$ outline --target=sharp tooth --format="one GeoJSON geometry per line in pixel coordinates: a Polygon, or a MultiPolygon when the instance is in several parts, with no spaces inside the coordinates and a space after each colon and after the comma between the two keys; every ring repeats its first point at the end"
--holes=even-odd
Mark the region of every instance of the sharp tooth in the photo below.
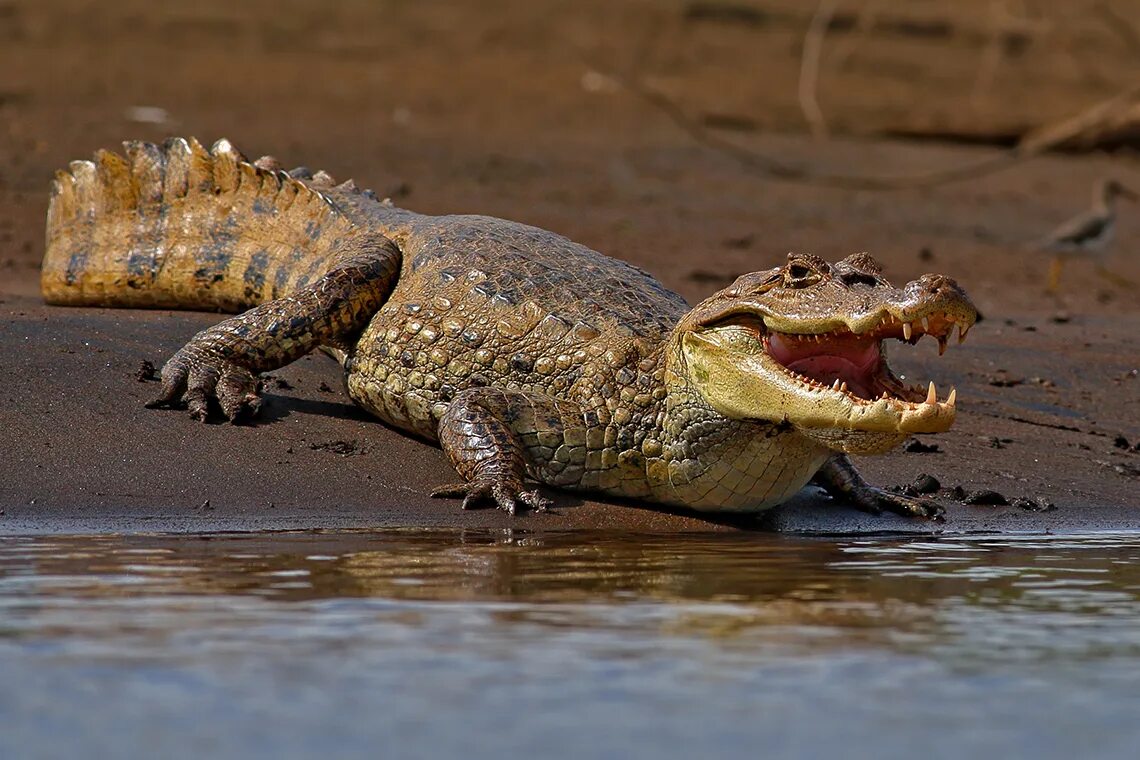
{"type": "Polygon", "coordinates": [[[945,402],[948,407],[954,407],[956,402],[956,388],[952,388],[949,394],[947,401],[945,402]]]}
{"type": "Polygon", "coordinates": [[[925,402],[927,404],[933,404],[937,403],[936,387],[933,381],[931,381],[928,389],[927,396],[925,402]]]}
{"type": "Polygon", "coordinates": [[[924,316],[921,320],[922,327],[924,333],[929,333],[929,323],[928,318],[924,316]]]}
{"type": "Polygon", "coordinates": [[[831,387],[832,391],[838,391],[840,387],[840,381],[837,377],[831,387]]]}
{"type": "Polygon", "coordinates": [[[958,328],[959,329],[958,336],[958,343],[961,344],[966,338],[967,333],[970,328],[969,326],[963,327],[963,325],[959,323],[958,328]]]}
{"type": "Polygon", "coordinates": [[[840,387],[840,391],[846,393],[848,389],[847,383],[845,381],[841,383],[840,387]]]}
{"type": "Polygon", "coordinates": [[[939,348],[939,354],[940,356],[944,354],[947,348],[947,335],[943,335],[937,337],[939,348]]]}
{"type": "Polygon", "coordinates": [[[883,399],[887,399],[888,397],[888,393],[885,391],[883,391],[880,398],[883,399]]]}
{"type": "Polygon", "coordinates": [[[902,325],[902,330],[905,340],[910,340],[912,336],[912,328],[910,323],[904,322],[902,325]]]}

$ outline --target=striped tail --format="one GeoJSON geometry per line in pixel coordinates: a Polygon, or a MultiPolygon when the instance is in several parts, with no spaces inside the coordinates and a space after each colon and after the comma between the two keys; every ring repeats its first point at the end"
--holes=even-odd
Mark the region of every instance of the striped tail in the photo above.
{"type": "Polygon", "coordinates": [[[42,294],[49,304],[194,309],[236,312],[287,294],[324,273],[340,239],[353,232],[353,224],[321,193],[288,173],[277,170],[271,158],[250,163],[224,139],[207,152],[197,140],[177,138],[160,145],[138,142],[125,143],[126,157],[100,150],[92,161],[76,161],[55,176],[47,220],[47,244],[41,279],[42,294]]]}

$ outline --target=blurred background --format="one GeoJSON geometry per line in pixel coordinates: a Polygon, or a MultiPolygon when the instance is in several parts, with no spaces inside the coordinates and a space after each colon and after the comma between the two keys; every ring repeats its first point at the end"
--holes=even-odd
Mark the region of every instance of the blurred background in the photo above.
{"type": "MultiPolygon", "coordinates": [[[[983,306],[1038,307],[1048,263],[1026,245],[1087,205],[1095,181],[1110,175],[1140,187],[1140,4],[1131,0],[908,0],[596,0],[554,1],[214,0],[0,0],[0,272],[10,292],[34,296],[48,183],[55,168],[126,139],[194,135],[208,143],[224,135],[249,155],[269,154],[355,181],[418,211],[489,213],[545,226],[649,269],[693,300],[746,271],[768,268],[794,248],[832,257],[866,249],[885,261],[894,280],[935,268],[963,278],[983,306]],[[994,160],[1045,129],[1108,103],[1110,114],[1036,158],[933,187],[866,190],[773,178],[753,156],[773,157],[796,173],[847,177],[919,175],[994,160]]],[[[1064,305],[1082,309],[1132,310],[1137,300],[1087,267],[1070,266],[1064,305]]],[[[1136,256],[1140,223],[1123,215],[1112,268],[1140,280],[1136,256]]]]}

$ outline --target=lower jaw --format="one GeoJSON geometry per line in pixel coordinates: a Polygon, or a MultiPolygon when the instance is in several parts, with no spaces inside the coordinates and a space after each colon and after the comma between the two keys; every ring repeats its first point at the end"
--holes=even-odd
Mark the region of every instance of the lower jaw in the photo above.
{"type": "Polygon", "coordinates": [[[908,438],[908,433],[849,430],[833,428],[796,428],[799,433],[827,448],[840,453],[859,455],[873,455],[886,453],[902,444],[908,438]]]}

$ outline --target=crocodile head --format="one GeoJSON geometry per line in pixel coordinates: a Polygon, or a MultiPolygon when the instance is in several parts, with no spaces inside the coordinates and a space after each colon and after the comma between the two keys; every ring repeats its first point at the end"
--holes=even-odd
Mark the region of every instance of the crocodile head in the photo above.
{"type": "Polygon", "coordinates": [[[881,266],[867,253],[857,253],[832,265],[813,255],[790,254],[784,267],[744,275],[690,311],[676,327],[671,377],[696,389],[708,405],[726,417],[788,424],[830,448],[851,453],[876,453],[888,450],[912,433],[945,432],[955,419],[955,390],[940,399],[933,381],[927,387],[906,385],[887,364],[885,341],[893,339],[912,345],[927,334],[937,340],[941,354],[955,329],[960,343],[979,316],[974,306],[953,279],[930,273],[897,289],[881,276],[881,266]]]}

